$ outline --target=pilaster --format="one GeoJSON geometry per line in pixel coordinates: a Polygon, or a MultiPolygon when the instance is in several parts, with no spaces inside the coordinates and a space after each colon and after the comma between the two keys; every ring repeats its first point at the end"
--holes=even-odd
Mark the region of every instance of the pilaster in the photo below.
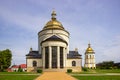
{"type": "Polygon", "coordinates": [[[60,48],[61,47],[57,46],[57,68],[60,68],[60,48]]]}
{"type": "Polygon", "coordinates": [[[65,47],[63,47],[63,67],[67,66],[66,65],[66,54],[65,47]]]}
{"type": "Polygon", "coordinates": [[[43,66],[43,70],[45,67],[45,48],[44,46],[42,52],[43,50],[42,55],[42,56],[43,60],[42,58],[43,66]]]}
{"type": "Polygon", "coordinates": [[[51,70],[51,63],[52,61],[51,62],[52,58],[51,56],[52,56],[51,46],[49,46],[49,67],[51,70]]]}

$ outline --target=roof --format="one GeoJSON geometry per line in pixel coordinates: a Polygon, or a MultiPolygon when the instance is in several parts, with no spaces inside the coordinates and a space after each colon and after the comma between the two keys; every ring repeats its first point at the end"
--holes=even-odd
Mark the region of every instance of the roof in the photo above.
{"type": "Polygon", "coordinates": [[[14,65],[10,68],[19,68],[19,65],[14,65]]]}
{"type": "Polygon", "coordinates": [[[70,59],[81,59],[82,54],[81,56],[78,52],[79,51],[69,51],[69,54],[67,54],[67,58],[70,59]]]}
{"type": "Polygon", "coordinates": [[[8,72],[12,72],[11,68],[8,68],[7,70],[8,72]]]}
{"type": "Polygon", "coordinates": [[[66,44],[68,43],[64,40],[60,38],[55,35],[52,36],[41,42],[42,43],[48,41],[61,41],[66,43],[66,44]]]}
{"type": "Polygon", "coordinates": [[[41,58],[41,53],[40,55],[38,51],[31,51],[25,56],[28,58],[41,58]]]}
{"type": "Polygon", "coordinates": [[[21,64],[19,65],[14,65],[10,68],[20,68],[18,67],[22,68],[26,68],[27,67],[26,64],[21,64]]]}
{"type": "Polygon", "coordinates": [[[93,49],[92,50],[91,46],[89,42],[88,47],[86,50],[85,54],[91,54],[95,53],[93,49]]]}
{"type": "MultiPolygon", "coordinates": [[[[67,59],[81,59],[82,54],[81,56],[78,52],[79,51],[69,51],[69,54],[67,54],[67,59]]],[[[37,52],[39,51],[30,51],[29,54],[26,55],[27,59],[30,58],[35,59],[33,58],[38,58],[38,59],[42,58],[42,55],[37,52]]]]}
{"type": "Polygon", "coordinates": [[[27,67],[26,64],[20,64],[19,66],[22,68],[26,68],[27,67]]]}
{"type": "Polygon", "coordinates": [[[60,23],[62,22],[57,21],[56,16],[57,15],[55,11],[53,11],[51,15],[52,17],[50,21],[48,21],[43,29],[45,30],[46,29],[63,29],[64,31],[64,28],[62,24],[60,23]]]}

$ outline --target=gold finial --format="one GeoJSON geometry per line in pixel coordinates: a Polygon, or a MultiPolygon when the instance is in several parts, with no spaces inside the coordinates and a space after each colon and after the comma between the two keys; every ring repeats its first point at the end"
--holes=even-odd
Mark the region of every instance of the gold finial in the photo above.
{"type": "Polygon", "coordinates": [[[52,16],[52,20],[55,20],[56,18],[56,14],[55,10],[53,10],[51,16],[52,16]]]}

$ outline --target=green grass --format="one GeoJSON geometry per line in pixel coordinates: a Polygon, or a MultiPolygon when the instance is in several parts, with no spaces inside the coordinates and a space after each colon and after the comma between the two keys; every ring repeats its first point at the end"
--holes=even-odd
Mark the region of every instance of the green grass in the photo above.
{"type": "Polygon", "coordinates": [[[120,76],[110,76],[106,75],[108,76],[72,76],[78,79],[79,80],[120,80],[120,76]]]}
{"type": "Polygon", "coordinates": [[[26,72],[0,72],[0,74],[32,74],[34,73],[26,72]]]}
{"type": "MultiPolygon", "coordinates": [[[[120,75],[119,76],[117,75],[100,75],[99,74],[112,73],[119,73],[120,74],[120,69],[114,69],[110,70],[102,69],[104,70],[100,69],[87,69],[89,70],[85,72],[75,73],[76,74],[72,73],[75,74],[73,76],[79,80],[120,80],[120,75]],[[85,76],[81,75],[76,75],[79,74],[87,74],[85,76]],[[98,75],[93,75],[89,76],[89,74],[98,74],[98,75]]],[[[21,72],[0,72],[0,80],[33,80],[39,76],[41,74],[35,73],[21,72]]]]}
{"type": "Polygon", "coordinates": [[[24,72],[0,72],[0,80],[33,80],[39,76],[41,74],[36,73],[24,72]]]}
{"type": "Polygon", "coordinates": [[[37,75],[0,75],[0,80],[33,80],[37,77],[39,76],[37,75]]]}
{"type": "MultiPolygon", "coordinates": [[[[88,71],[84,71],[77,73],[75,71],[75,74],[96,74],[109,73],[120,73],[120,69],[88,69],[88,71]]],[[[74,72],[73,73],[74,75],[74,72]]]]}
{"type": "Polygon", "coordinates": [[[109,70],[105,69],[96,69],[96,72],[99,73],[120,73],[120,69],[107,69],[109,70]]]}
{"type": "Polygon", "coordinates": [[[120,74],[120,69],[88,69],[88,71],[84,71],[79,73],[73,73],[73,77],[77,78],[79,80],[120,80],[120,75],[104,75],[107,73],[115,73],[120,74]],[[85,74],[86,75],[81,75],[81,74],[85,74]],[[88,75],[91,74],[93,75],[88,75]]]}

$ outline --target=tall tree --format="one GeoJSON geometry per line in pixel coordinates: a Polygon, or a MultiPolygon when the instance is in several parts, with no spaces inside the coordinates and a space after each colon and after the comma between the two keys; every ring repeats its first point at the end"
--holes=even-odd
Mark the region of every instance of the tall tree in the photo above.
{"type": "Polygon", "coordinates": [[[109,69],[113,68],[114,62],[115,61],[103,61],[102,63],[98,63],[97,66],[97,68],[104,69],[109,69]]]}
{"type": "Polygon", "coordinates": [[[11,65],[12,55],[11,51],[8,49],[0,51],[0,71],[2,71],[6,69],[11,65]]]}

